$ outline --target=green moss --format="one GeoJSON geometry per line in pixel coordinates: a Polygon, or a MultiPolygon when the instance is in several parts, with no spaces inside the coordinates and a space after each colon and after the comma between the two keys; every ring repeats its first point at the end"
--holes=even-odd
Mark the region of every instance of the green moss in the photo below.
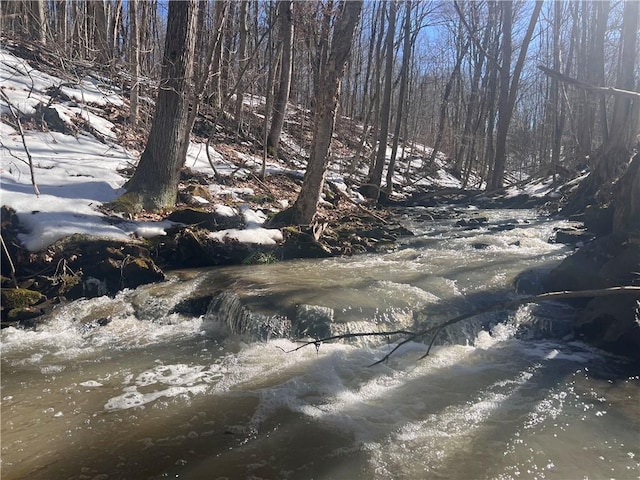
{"type": "Polygon", "coordinates": [[[269,194],[258,194],[254,195],[250,195],[246,197],[247,202],[252,202],[256,204],[263,204],[274,201],[275,200],[273,196],[269,194]]]}
{"type": "Polygon", "coordinates": [[[246,257],[243,261],[242,259],[242,264],[247,265],[272,264],[277,262],[277,257],[273,253],[269,252],[256,252],[246,257]]]}
{"type": "Polygon", "coordinates": [[[22,288],[15,289],[2,289],[1,296],[3,306],[6,310],[19,309],[24,309],[33,305],[44,299],[44,296],[39,292],[22,288]]]}
{"type": "Polygon", "coordinates": [[[127,192],[116,199],[112,202],[105,204],[104,207],[115,212],[118,212],[133,215],[143,211],[142,200],[139,194],[131,192],[127,192]]]}

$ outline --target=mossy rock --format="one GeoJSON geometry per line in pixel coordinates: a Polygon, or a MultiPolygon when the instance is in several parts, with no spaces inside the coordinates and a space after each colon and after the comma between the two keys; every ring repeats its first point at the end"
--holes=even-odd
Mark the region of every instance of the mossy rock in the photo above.
{"type": "Polygon", "coordinates": [[[22,288],[6,289],[3,288],[1,294],[3,309],[10,311],[14,309],[24,309],[37,304],[45,298],[42,294],[36,291],[22,288]]]}

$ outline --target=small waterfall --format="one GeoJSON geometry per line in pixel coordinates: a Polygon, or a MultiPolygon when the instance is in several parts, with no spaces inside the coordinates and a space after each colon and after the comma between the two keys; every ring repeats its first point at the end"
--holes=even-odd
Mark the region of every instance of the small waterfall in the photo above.
{"type": "Polygon", "coordinates": [[[292,329],[290,319],[277,315],[269,315],[253,312],[245,305],[237,294],[230,292],[223,292],[213,298],[204,317],[205,327],[214,332],[227,332],[233,334],[247,335],[257,339],[267,339],[275,337],[290,337],[292,329]]]}

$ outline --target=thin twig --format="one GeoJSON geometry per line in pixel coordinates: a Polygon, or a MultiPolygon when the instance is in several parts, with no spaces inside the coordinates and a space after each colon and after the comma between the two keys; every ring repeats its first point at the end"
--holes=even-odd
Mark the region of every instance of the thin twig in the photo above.
{"type": "Polygon", "coordinates": [[[11,272],[11,277],[15,288],[18,288],[18,285],[16,277],[16,270],[12,259],[7,247],[1,234],[0,235],[0,240],[2,247],[3,250],[8,260],[11,272]]]}

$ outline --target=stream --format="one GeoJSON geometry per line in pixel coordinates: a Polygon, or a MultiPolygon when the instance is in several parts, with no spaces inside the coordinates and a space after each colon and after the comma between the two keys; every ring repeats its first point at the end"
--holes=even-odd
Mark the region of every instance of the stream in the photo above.
{"type": "Polygon", "coordinates": [[[373,366],[400,339],[383,337],[301,346],[293,337],[312,338],[358,332],[422,329],[470,311],[517,298],[514,282],[522,289],[535,290],[539,274],[557,265],[572,249],[549,241],[554,229],[567,223],[542,217],[532,210],[467,210],[465,217],[483,216],[489,220],[471,228],[457,225],[455,219],[433,220],[434,209],[414,208],[399,213],[403,224],[417,235],[403,239],[396,251],[372,255],[171,272],[167,282],[62,306],[35,329],[3,328],[2,333],[1,479],[324,479],[640,479],[640,375],[637,366],[581,343],[571,335],[572,307],[558,301],[486,313],[447,328],[439,335],[429,356],[420,360],[432,338],[405,344],[385,363],[373,366]]]}

